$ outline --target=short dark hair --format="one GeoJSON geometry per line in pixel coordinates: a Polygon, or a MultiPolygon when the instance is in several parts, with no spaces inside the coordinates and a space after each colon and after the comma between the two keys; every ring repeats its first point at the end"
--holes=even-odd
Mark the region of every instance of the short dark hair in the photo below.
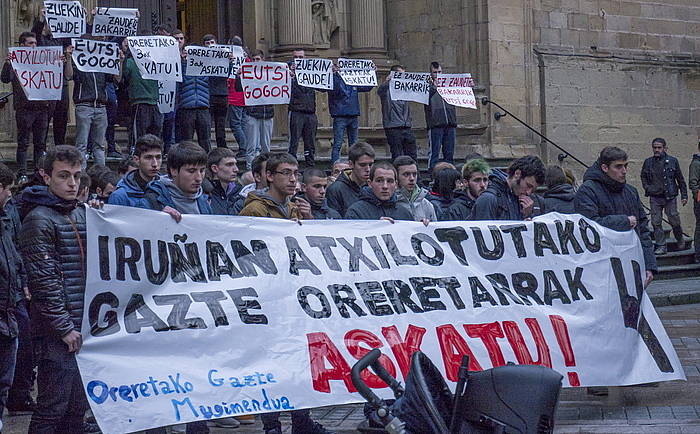
{"type": "Polygon", "coordinates": [[[83,161],[83,157],[80,151],[76,147],[69,145],[59,145],[51,149],[45,154],[42,166],[45,173],[50,176],[53,170],[53,165],[55,161],[65,162],[73,166],[76,165],[81,165],[83,161]]]}
{"type": "Polygon", "coordinates": [[[6,165],[0,162],[0,183],[5,189],[13,184],[15,180],[15,176],[13,171],[6,165]]]}
{"type": "Polygon", "coordinates": [[[271,153],[269,159],[267,160],[266,171],[271,173],[275,172],[279,165],[284,164],[298,165],[297,159],[290,154],[286,152],[274,152],[276,153],[271,153]]]}
{"type": "Polygon", "coordinates": [[[551,165],[546,168],[545,177],[545,183],[548,189],[550,189],[558,185],[569,183],[565,173],[561,167],[555,165],[551,165]]]}
{"type": "Polygon", "coordinates": [[[184,33],[181,29],[177,28],[171,32],[171,36],[177,35],[180,34],[184,35],[184,33]]]}
{"type": "Polygon", "coordinates": [[[239,46],[243,47],[243,42],[242,38],[238,35],[233,36],[230,41],[232,45],[239,46]]]}
{"type": "Polygon", "coordinates": [[[170,25],[166,24],[159,24],[153,27],[153,33],[156,34],[162,31],[171,35],[171,29],[170,25]]]}
{"type": "Polygon", "coordinates": [[[468,180],[472,174],[478,172],[483,173],[487,175],[490,173],[490,167],[484,159],[478,158],[476,159],[470,159],[463,165],[461,170],[462,178],[468,180]]]}
{"type": "Polygon", "coordinates": [[[313,167],[309,168],[307,168],[303,173],[303,183],[307,184],[310,182],[311,178],[317,177],[322,178],[326,178],[327,176],[326,174],[323,170],[313,167]]]}
{"type": "Polygon", "coordinates": [[[154,150],[159,150],[162,154],[163,150],[163,142],[161,138],[155,135],[151,134],[145,134],[137,139],[135,145],[135,149],[134,153],[136,156],[140,156],[144,153],[154,150]]]}
{"type": "Polygon", "coordinates": [[[406,69],[400,64],[395,64],[390,67],[390,71],[398,71],[400,69],[406,69]]]}
{"type": "Polygon", "coordinates": [[[212,165],[216,165],[220,164],[221,160],[225,158],[235,158],[235,153],[228,148],[221,147],[217,147],[209,152],[207,159],[207,169],[210,169],[212,165]]]}
{"type": "Polygon", "coordinates": [[[393,166],[398,170],[401,166],[417,165],[416,161],[411,157],[406,155],[403,155],[398,157],[393,160],[393,166]]]}
{"type": "Polygon", "coordinates": [[[396,168],[390,162],[384,161],[379,161],[381,162],[374,163],[371,168],[370,170],[369,179],[373,181],[375,174],[376,170],[379,169],[389,170],[393,171],[395,177],[397,177],[398,176],[396,168]]]}
{"type": "Polygon", "coordinates": [[[263,165],[269,160],[271,154],[272,153],[268,152],[261,153],[253,159],[251,167],[252,174],[257,174],[262,176],[263,165]]]}
{"type": "Polygon", "coordinates": [[[432,61],[430,65],[431,69],[437,69],[441,67],[440,63],[436,61],[432,61]]]}
{"type": "Polygon", "coordinates": [[[252,58],[259,55],[262,59],[265,59],[265,55],[263,51],[258,49],[251,51],[250,57],[252,58]]]}
{"type": "Polygon", "coordinates": [[[432,191],[441,196],[449,199],[453,197],[456,183],[460,178],[461,176],[460,172],[453,168],[449,167],[438,172],[435,177],[432,186],[432,191]]]}
{"type": "Polygon", "coordinates": [[[348,151],[348,160],[354,163],[365,154],[373,159],[375,158],[375,152],[373,148],[369,143],[363,142],[358,142],[351,146],[348,151]]]}
{"type": "Polygon", "coordinates": [[[651,143],[652,145],[657,142],[662,144],[665,148],[667,145],[667,143],[665,139],[664,138],[656,137],[658,138],[654,138],[651,143]]]}
{"type": "Polygon", "coordinates": [[[601,150],[598,160],[599,165],[605,165],[609,166],[613,161],[622,160],[628,160],[628,156],[626,152],[621,149],[617,147],[612,146],[608,146],[601,150]]]}
{"type": "Polygon", "coordinates": [[[82,172],[80,176],[79,189],[79,193],[82,193],[83,190],[87,188],[88,189],[90,188],[92,183],[91,178],[87,173],[83,172],[82,172]]]}
{"type": "Polygon", "coordinates": [[[109,183],[110,184],[116,187],[119,181],[119,178],[118,174],[110,169],[102,170],[95,175],[97,176],[93,176],[93,189],[100,188],[103,192],[109,183]]]}
{"type": "Polygon", "coordinates": [[[183,141],[172,146],[169,151],[167,163],[169,171],[174,170],[179,171],[182,166],[189,165],[198,165],[205,166],[207,163],[207,155],[203,148],[195,143],[188,141],[183,141]]]}
{"type": "Polygon", "coordinates": [[[205,34],[202,38],[203,42],[211,41],[212,40],[216,40],[216,36],[212,34],[205,34]]]}
{"type": "Polygon", "coordinates": [[[34,32],[26,31],[24,32],[22,32],[19,36],[19,43],[22,44],[26,42],[26,39],[31,38],[36,38],[36,34],[34,32]]]}
{"type": "Polygon", "coordinates": [[[117,174],[120,175],[126,174],[129,170],[130,167],[137,168],[138,166],[134,160],[132,158],[126,157],[121,160],[117,168],[117,174]]]}
{"type": "Polygon", "coordinates": [[[510,177],[514,176],[516,171],[520,170],[522,178],[533,176],[538,184],[543,184],[545,180],[545,166],[539,157],[531,155],[522,157],[512,162],[510,166],[508,167],[507,172],[510,177]]]}

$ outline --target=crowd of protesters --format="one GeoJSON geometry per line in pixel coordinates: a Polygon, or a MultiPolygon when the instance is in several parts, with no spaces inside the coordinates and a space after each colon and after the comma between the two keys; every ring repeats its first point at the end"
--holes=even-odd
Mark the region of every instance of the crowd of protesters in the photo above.
{"type": "MultiPolygon", "coordinates": [[[[84,417],[88,407],[74,355],[80,349],[86,269],[85,204],[92,201],[164,212],[179,222],[183,214],[230,215],[291,219],[301,222],[311,219],[404,220],[420,222],[486,220],[524,221],[549,212],[581,214],[612,230],[637,232],[645,255],[647,285],[657,270],[655,255],[667,252],[660,216],[666,211],[679,247],[685,247],[677,209],[678,193],[684,206],[690,198],[677,159],[668,155],[665,139],[653,139],[653,156],[643,163],[642,178],[645,194],[650,197],[652,232],[638,191],[627,182],[628,158],[624,150],[613,146],[603,149],[578,186],[571,172],[555,165],[546,167],[537,155],[518,158],[506,168],[493,168],[478,154],[468,155],[459,166],[455,160],[456,112],[433,88],[425,112],[430,148],[427,179],[421,180],[410,108],[406,101],[393,101],[385,82],[376,89],[382,105],[382,117],[392,161],[377,161],[374,147],[358,140],[359,94],[374,88],[348,85],[335,73],[334,89],[328,92],[329,110],[334,122],[330,171],[324,171],[316,162],[316,91],[293,82],[289,107],[289,152],[270,152],[274,111],[271,106],[246,106],[239,79],[187,76],[184,48],[186,43],[184,32],[158,25],[154,33],[176,37],[183,55],[183,81],[177,85],[175,112],[164,116],[158,110],[158,82],[142,78],[134,61],[124,49],[119,76],[77,71],[70,61],[71,46],[66,45],[65,79],[74,81],[76,146],[65,145],[68,92],[65,85],[63,101],[27,101],[9,62],[2,68],[2,81],[13,83],[18,132],[17,172],[0,163],[0,412],[32,412],[30,432],[82,432],[96,429],[84,417]],[[106,166],[106,158],[118,157],[113,137],[117,105],[129,103],[129,149],[116,172],[106,166]],[[238,153],[227,147],[226,126],[234,132],[238,153]],[[32,138],[35,171],[29,173],[26,155],[32,138]],[[52,120],[54,145],[47,150],[45,136],[52,120]],[[299,139],[304,145],[302,165],[296,159],[299,139]],[[340,152],[347,137],[349,148],[345,160],[340,152]],[[38,391],[36,403],[30,393],[36,381],[38,391]],[[215,131],[215,148],[211,143],[212,124],[215,131]],[[247,169],[239,173],[239,162],[247,169]]],[[[41,19],[32,31],[20,34],[19,43],[25,46],[57,44],[41,19]]],[[[327,433],[325,428],[313,421],[308,410],[292,411],[292,432],[327,433]]],[[[696,218],[700,221],[700,154],[692,157],[690,183],[696,218]]],[[[282,432],[278,412],[260,416],[266,433],[282,432]]],[[[252,419],[243,417],[215,421],[218,425],[233,428],[252,419]]],[[[205,422],[187,423],[186,432],[209,432],[205,422]]],[[[265,60],[262,51],[251,51],[249,61],[265,60]]],[[[696,259],[700,260],[699,224],[695,233],[696,259]]],[[[205,35],[202,45],[216,44],[214,35],[205,35]]],[[[442,72],[438,62],[430,64],[431,74],[442,72]]],[[[294,50],[293,58],[304,58],[304,50],[294,50]]],[[[239,37],[231,43],[243,46],[239,37]]]]}

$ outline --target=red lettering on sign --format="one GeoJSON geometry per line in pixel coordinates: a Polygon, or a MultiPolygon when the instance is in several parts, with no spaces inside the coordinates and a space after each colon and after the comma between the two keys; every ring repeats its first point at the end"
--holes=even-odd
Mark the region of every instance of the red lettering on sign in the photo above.
{"type": "MultiPolygon", "coordinates": [[[[346,346],[351,355],[358,360],[365,356],[371,349],[383,347],[383,344],[377,336],[368,331],[356,329],[346,333],[344,340],[346,346]],[[369,348],[364,348],[359,345],[365,343],[369,348]]],[[[389,387],[385,382],[368,370],[361,372],[361,377],[366,384],[372,388],[380,388],[389,387]]],[[[396,370],[394,364],[386,355],[382,354],[378,360],[392,377],[396,377],[396,370]]]]}
{"type": "Polygon", "coordinates": [[[419,326],[409,325],[406,331],[405,339],[402,339],[396,326],[382,327],[382,333],[389,345],[402,373],[405,378],[408,374],[410,367],[410,362],[412,354],[419,350],[422,342],[423,337],[426,333],[426,329],[419,326]]]}

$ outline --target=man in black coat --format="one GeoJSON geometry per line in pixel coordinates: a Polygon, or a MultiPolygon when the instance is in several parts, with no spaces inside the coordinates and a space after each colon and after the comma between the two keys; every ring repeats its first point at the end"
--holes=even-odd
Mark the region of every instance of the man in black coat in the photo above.
{"type": "Polygon", "coordinates": [[[548,190],[543,194],[544,200],[544,213],[555,212],[566,214],[572,214],[576,213],[574,205],[575,190],[573,185],[569,184],[566,175],[560,166],[548,166],[545,175],[545,182],[548,190]]]}
{"type": "Polygon", "coordinates": [[[665,211],[677,242],[679,250],[684,250],[685,246],[679,213],[677,207],[677,197],[680,191],[682,206],[686,205],[688,201],[688,194],[685,181],[677,159],[667,154],[667,144],[664,138],[655,138],[652,142],[653,156],[648,158],[644,161],[641,173],[641,179],[645,194],[650,199],[651,215],[651,221],[654,231],[654,239],[656,247],[656,254],[665,254],[667,251],[665,234],[662,225],[663,213],[665,211]]]}
{"type": "Polygon", "coordinates": [[[486,190],[489,184],[489,175],[491,170],[487,162],[481,158],[476,158],[466,162],[462,168],[462,177],[464,188],[464,194],[455,195],[455,200],[444,213],[442,220],[451,221],[463,221],[468,220],[474,205],[479,196],[486,190]]]}
{"type": "Polygon", "coordinates": [[[627,164],[627,154],[622,150],[616,147],[607,147],[602,150],[596,163],[588,169],[584,175],[584,182],[575,195],[574,204],[576,212],[595,221],[601,225],[616,231],[626,231],[634,229],[641,241],[646,267],[646,274],[645,287],[650,283],[657,268],[650,231],[648,227],[648,219],[641,203],[637,190],[626,182],[627,164]]]}
{"type": "Polygon", "coordinates": [[[326,193],[328,185],[328,178],[322,170],[314,168],[308,168],[303,172],[302,193],[297,196],[307,201],[311,206],[311,212],[314,218],[319,220],[328,219],[342,219],[342,216],[335,210],[329,207],[326,200],[326,193]]]}
{"type": "Polygon", "coordinates": [[[369,185],[362,188],[359,200],[350,206],[345,216],[346,219],[370,220],[388,220],[392,222],[395,220],[402,220],[413,221],[413,216],[409,210],[403,207],[397,206],[397,198],[395,193],[397,185],[397,173],[395,168],[389,162],[380,162],[374,164],[370,172],[370,176],[369,185]]]}
{"type": "Polygon", "coordinates": [[[24,219],[19,239],[20,251],[26,269],[31,296],[31,326],[38,366],[38,401],[29,428],[29,432],[83,432],[83,417],[88,405],[75,357],[82,344],[81,325],[83,314],[86,271],[86,230],[85,209],[78,204],[77,197],[81,172],[82,156],[74,146],[57,146],[45,155],[43,166],[45,186],[32,187],[23,194],[24,205],[32,209],[24,219]]]}
{"type": "Polygon", "coordinates": [[[212,188],[208,193],[213,214],[218,215],[236,215],[234,208],[239,193],[242,187],[236,182],[238,175],[238,171],[237,162],[235,158],[235,153],[229,149],[224,147],[217,147],[208,153],[207,168],[210,176],[208,181],[212,183],[212,188]]]}
{"type": "Polygon", "coordinates": [[[370,175],[370,171],[375,159],[375,152],[371,145],[361,142],[355,144],[350,147],[348,153],[349,157],[350,169],[342,171],[336,180],[331,184],[327,192],[327,197],[328,205],[337,211],[340,215],[345,216],[348,208],[360,198],[360,192],[362,187],[367,184],[370,175]]]}
{"type": "MultiPolygon", "coordinates": [[[[298,141],[301,138],[304,144],[304,159],[307,167],[313,167],[315,162],[315,144],[318,122],[316,114],[316,89],[300,85],[297,80],[294,72],[295,66],[294,60],[290,61],[290,71],[292,78],[290,101],[288,105],[289,117],[289,146],[288,153],[296,158],[297,154],[298,141]]],[[[302,59],[306,57],[304,49],[298,48],[293,51],[293,59],[302,59]]]]}

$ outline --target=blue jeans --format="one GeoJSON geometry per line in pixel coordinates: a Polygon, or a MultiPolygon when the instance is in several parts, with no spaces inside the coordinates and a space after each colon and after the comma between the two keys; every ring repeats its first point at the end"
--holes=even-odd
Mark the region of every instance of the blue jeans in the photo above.
{"type": "Polygon", "coordinates": [[[340,158],[340,151],[343,144],[346,131],[347,131],[348,145],[350,146],[356,143],[358,138],[358,131],[359,125],[357,116],[340,116],[333,118],[333,131],[334,137],[331,156],[331,165],[340,158]]]}
{"type": "Polygon", "coordinates": [[[164,144],[164,153],[166,154],[170,147],[175,144],[175,124],[176,112],[174,111],[167,113],[163,115],[163,126],[162,137],[164,144]]]}
{"type": "Polygon", "coordinates": [[[43,434],[83,432],[83,416],[88,407],[87,400],[79,372],[76,367],[67,367],[65,362],[43,359],[38,362],[38,370],[37,383],[38,387],[37,408],[32,416],[28,432],[32,433],[43,434]]]}
{"type": "Polygon", "coordinates": [[[2,420],[1,420],[7,400],[8,394],[13,381],[17,348],[18,342],[17,337],[10,338],[0,334],[0,430],[2,430],[2,420]]]}
{"type": "Polygon", "coordinates": [[[88,138],[92,139],[93,146],[92,150],[95,164],[105,166],[105,155],[106,143],[105,134],[108,124],[107,115],[107,111],[105,106],[96,107],[85,104],[79,104],[75,106],[76,131],[75,142],[77,148],[83,156],[83,161],[82,166],[84,170],[87,166],[88,138]]]}
{"type": "Polygon", "coordinates": [[[443,160],[454,164],[454,152],[456,137],[456,127],[435,127],[430,129],[430,151],[429,168],[432,168],[436,165],[440,158],[440,151],[442,148],[443,160]]]}
{"type": "Polygon", "coordinates": [[[239,151],[245,152],[246,148],[246,138],[245,129],[246,115],[242,106],[238,106],[228,105],[228,122],[239,148],[239,151]]]}

